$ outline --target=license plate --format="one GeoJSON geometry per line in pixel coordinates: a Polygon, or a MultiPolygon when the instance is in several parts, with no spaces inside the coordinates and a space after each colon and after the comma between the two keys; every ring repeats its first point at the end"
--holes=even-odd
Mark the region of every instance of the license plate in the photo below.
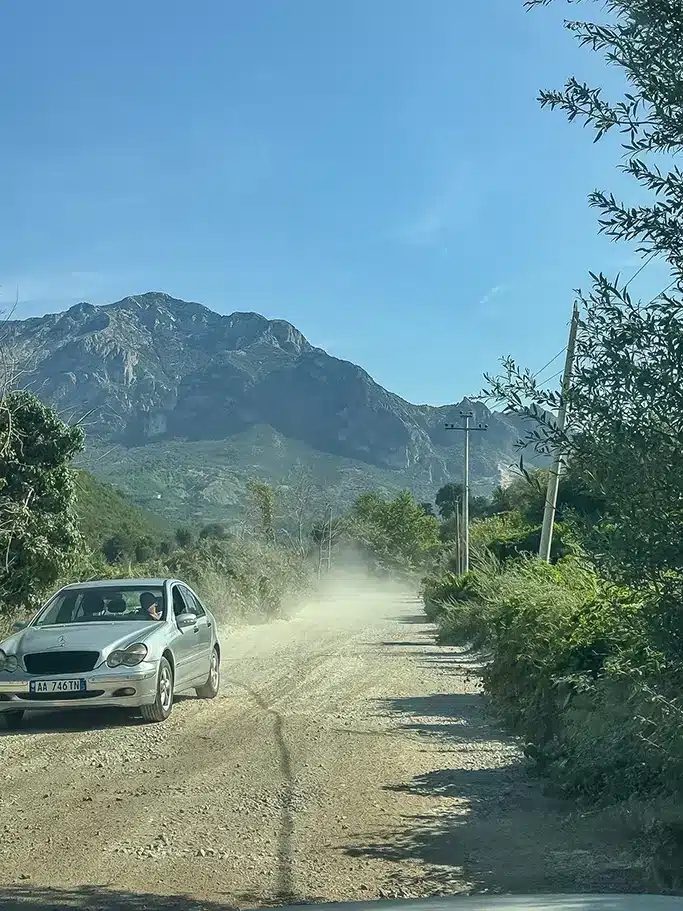
{"type": "Polygon", "coordinates": [[[68,692],[78,692],[86,690],[86,679],[64,679],[60,680],[51,680],[29,681],[29,692],[40,694],[56,694],[68,692]]]}

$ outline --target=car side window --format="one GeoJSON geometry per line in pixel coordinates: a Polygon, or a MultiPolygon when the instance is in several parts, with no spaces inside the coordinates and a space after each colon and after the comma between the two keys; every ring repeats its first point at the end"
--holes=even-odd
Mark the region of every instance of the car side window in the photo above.
{"type": "Polygon", "coordinates": [[[188,607],[179,586],[174,586],[172,592],[172,599],[174,616],[177,617],[181,614],[192,611],[188,607]]]}
{"type": "Polygon", "coordinates": [[[198,617],[204,617],[206,613],[198,598],[189,589],[183,588],[183,595],[188,604],[188,609],[198,617]]]}

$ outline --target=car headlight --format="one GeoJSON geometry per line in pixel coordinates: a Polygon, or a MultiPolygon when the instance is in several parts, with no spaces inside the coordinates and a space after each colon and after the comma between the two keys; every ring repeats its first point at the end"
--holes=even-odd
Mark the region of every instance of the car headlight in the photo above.
{"type": "Polygon", "coordinates": [[[129,667],[134,667],[143,661],[148,653],[147,647],[142,643],[136,643],[124,649],[115,650],[109,654],[106,662],[109,667],[114,668],[123,665],[129,667]]]}
{"type": "Polygon", "coordinates": [[[14,655],[7,655],[4,650],[0,649],[0,671],[14,672],[18,667],[18,658],[14,655]]]}

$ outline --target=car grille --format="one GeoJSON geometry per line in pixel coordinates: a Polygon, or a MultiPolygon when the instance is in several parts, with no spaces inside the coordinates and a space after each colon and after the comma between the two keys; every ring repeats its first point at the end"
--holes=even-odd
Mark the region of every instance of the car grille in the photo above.
{"type": "Polygon", "coordinates": [[[72,701],[81,700],[85,700],[100,696],[104,694],[105,690],[86,690],[88,691],[45,693],[26,693],[16,694],[19,699],[34,701],[64,701],[68,700],[72,701]]]}
{"type": "Polygon", "coordinates": [[[99,651],[63,651],[56,651],[35,653],[24,655],[24,662],[27,670],[30,674],[41,675],[56,675],[88,672],[94,669],[99,657],[99,651]]]}

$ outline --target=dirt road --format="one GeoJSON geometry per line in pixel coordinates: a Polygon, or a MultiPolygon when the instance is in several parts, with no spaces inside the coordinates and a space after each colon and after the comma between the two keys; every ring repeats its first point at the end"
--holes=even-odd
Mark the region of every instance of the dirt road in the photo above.
{"type": "Polygon", "coordinates": [[[476,677],[470,676],[471,661],[461,649],[437,647],[416,601],[395,591],[335,599],[303,609],[294,619],[233,632],[224,642],[223,691],[217,701],[180,700],[167,724],[144,726],[117,715],[98,718],[89,713],[33,716],[23,731],[0,736],[0,901],[45,911],[64,902],[89,909],[187,907],[171,897],[189,895],[202,907],[378,897],[474,891],[631,891],[642,886],[619,839],[594,819],[566,819],[571,808],[542,796],[539,784],[527,778],[515,746],[486,722],[476,677]]]}

